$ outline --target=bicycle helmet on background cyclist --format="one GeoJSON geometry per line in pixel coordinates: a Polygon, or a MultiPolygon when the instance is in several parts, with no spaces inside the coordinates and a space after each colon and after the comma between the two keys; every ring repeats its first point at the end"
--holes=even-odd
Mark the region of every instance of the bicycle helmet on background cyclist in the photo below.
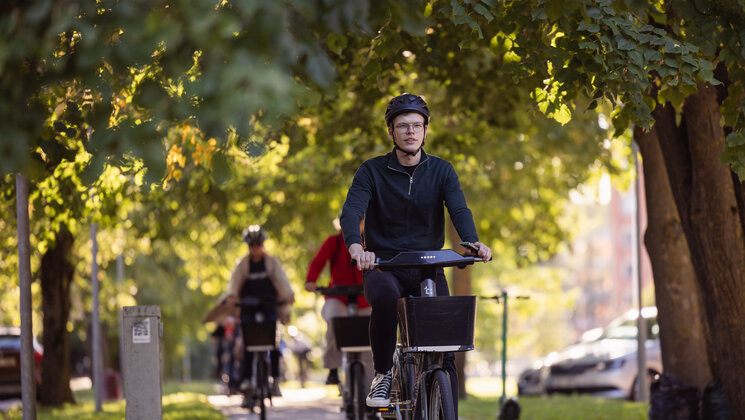
{"type": "Polygon", "coordinates": [[[430,112],[426,103],[420,96],[408,93],[404,93],[391,99],[385,112],[385,117],[386,125],[390,126],[395,117],[401,114],[409,112],[415,112],[421,114],[424,118],[424,124],[427,126],[430,118],[430,112]]]}
{"type": "Polygon", "coordinates": [[[253,244],[262,244],[267,238],[267,234],[265,230],[261,226],[257,225],[251,225],[244,230],[242,236],[242,240],[250,245],[253,244]]]}

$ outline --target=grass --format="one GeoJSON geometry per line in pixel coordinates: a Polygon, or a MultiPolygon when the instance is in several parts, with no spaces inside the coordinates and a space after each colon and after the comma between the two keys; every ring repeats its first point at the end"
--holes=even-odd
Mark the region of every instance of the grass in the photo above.
{"type": "MultiPolygon", "coordinates": [[[[162,407],[164,420],[190,419],[199,420],[222,420],[226,418],[208,402],[207,395],[214,394],[214,385],[210,382],[194,382],[187,384],[175,382],[166,382],[163,387],[162,407]]],[[[68,404],[62,407],[53,408],[37,407],[37,420],[92,420],[125,419],[125,401],[121,400],[102,403],[102,412],[95,412],[95,406],[91,389],[74,393],[78,404],[68,404]]],[[[22,416],[21,409],[17,408],[6,413],[5,419],[20,420],[22,416]]]]}
{"type": "MultiPolygon", "coordinates": [[[[521,420],[646,420],[648,404],[585,396],[552,396],[550,397],[522,397],[518,400],[521,407],[521,420]]],[[[494,420],[496,414],[499,410],[499,397],[474,397],[459,402],[459,416],[466,420],[494,420]]]]}
{"type": "MultiPolygon", "coordinates": [[[[627,401],[586,396],[557,396],[520,397],[518,401],[521,407],[520,420],[647,420],[648,404],[627,401]]],[[[469,397],[459,402],[459,416],[465,420],[494,420],[499,410],[499,400],[502,392],[501,381],[495,378],[471,378],[467,380],[466,387],[469,397]]],[[[516,385],[508,379],[507,384],[507,397],[514,396],[516,392],[516,385]]]]}

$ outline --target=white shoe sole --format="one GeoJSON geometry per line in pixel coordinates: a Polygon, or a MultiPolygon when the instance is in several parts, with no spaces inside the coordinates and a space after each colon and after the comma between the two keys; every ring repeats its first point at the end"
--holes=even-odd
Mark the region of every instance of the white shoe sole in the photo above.
{"type": "Polygon", "coordinates": [[[374,399],[366,398],[366,404],[368,407],[381,408],[387,407],[390,406],[390,399],[384,399],[386,400],[378,399],[374,399]]]}

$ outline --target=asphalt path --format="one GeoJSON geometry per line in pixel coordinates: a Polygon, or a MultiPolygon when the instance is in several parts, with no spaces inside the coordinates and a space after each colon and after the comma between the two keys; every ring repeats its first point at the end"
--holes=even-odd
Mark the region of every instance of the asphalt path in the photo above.
{"type": "MultiPolygon", "coordinates": [[[[343,420],[344,416],[340,413],[341,399],[332,387],[319,388],[293,389],[282,389],[282,397],[273,397],[272,405],[267,407],[267,418],[273,420],[343,420]]],[[[246,409],[240,407],[242,400],[242,395],[213,395],[208,397],[210,403],[227,417],[232,420],[251,420],[260,418],[257,413],[251,413],[246,409]]]]}

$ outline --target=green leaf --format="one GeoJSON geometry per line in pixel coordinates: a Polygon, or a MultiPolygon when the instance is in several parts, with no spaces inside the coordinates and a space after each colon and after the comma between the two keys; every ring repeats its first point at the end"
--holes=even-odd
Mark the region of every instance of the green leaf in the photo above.
{"type": "Polygon", "coordinates": [[[603,18],[603,14],[599,8],[592,7],[594,8],[589,8],[587,11],[587,15],[592,18],[595,19],[601,19],[603,18]]]}
{"type": "Polygon", "coordinates": [[[617,47],[620,51],[621,50],[627,51],[635,49],[638,45],[632,40],[630,40],[626,38],[621,38],[618,40],[617,47]]]}
{"type": "Polygon", "coordinates": [[[538,20],[543,20],[547,19],[547,16],[545,11],[542,7],[539,7],[531,9],[531,17],[533,21],[538,20]]]}
{"type": "Polygon", "coordinates": [[[678,69],[680,66],[679,62],[675,58],[667,57],[664,60],[664,64],[669,67],[673,68],[678,69]]]}
{"type": "Polygon", "coordinates": [[[595,50],[598,49],[598,44],[593,41],[580,41],[578,44],[579,48],[595,50]]]}
{"type": "Polygon", "coordinates": [[[662,53],[656,50],[652,49],[645,49],[644,48],[643,53],[645,60],[650,61],[658,61],[662,59],[662,53]]]}
{"type": "Polygon", "coordinates": [[[744,136],[742,132],[731,132],[726,138],[726,142],[729,147],[733,147],[745,145],[745,134],[744,136]]]}
{"type": "Polygon", "coordinates": [[[480,4],[476,4],[474,8],[475,11],[486,18],[488,22],[491,22],[494,18],[494,17],[484,6],[480,4]]]}
{"type": "Polygon", "coordinates": [[[466,14],[466,11],[464,7],[456,0],[451,0],[450,4],[453,10],[453,15],[456,16],[462,16],[466,14]]]}
{"type": "Polygon", "coordinates": [[[632,50],[628,52],[631,62],[641,67],[643,67],[645,62],[643,54],[637,50],[632,50]]]}
{"type": "Polygon", "coordinates": [[[342,35],[334,33],[330,33],[327,37],[327,45],[331,51],[340,56],[343,50],[347,45],[347,38],[342,35]]]}

